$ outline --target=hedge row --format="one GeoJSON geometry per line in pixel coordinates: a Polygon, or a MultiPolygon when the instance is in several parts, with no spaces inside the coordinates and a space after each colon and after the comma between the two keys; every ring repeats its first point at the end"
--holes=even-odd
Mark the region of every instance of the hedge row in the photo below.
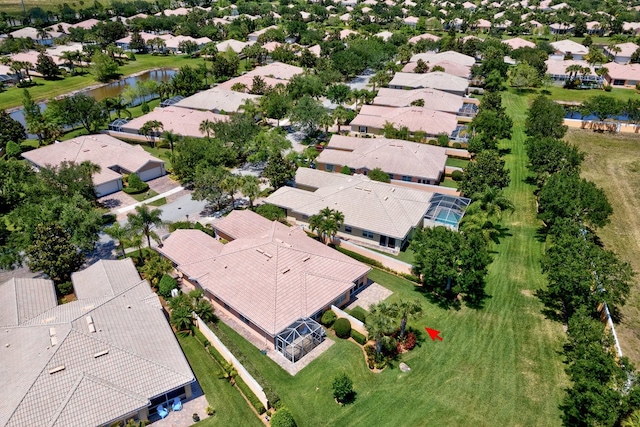
{"type": "Polygon", "coordinates": [[[253,392],[243,380],[238,376],[236,376],[235,379],[236,384],[238,387],[254,408],[260,415],[266,412],[266,408],[264,406],[253,392]]]}
{"type": "Polygon", "coordinates": [[[208,326],[213,330],[220,340],[261,386],[262,386],[270,405],[277,408],[280,398],[268,381],[260,373],[233,340],[228,337],[226,333],[215,324],[209,323],[208,326]]]}
{"type": "MultiPolygon", "coordinates": [[[[260,415],[267,411],[266,409],[254,393],[240,377],[236,376],[235,380],[236,384],[247,399],[260,415]]],[[[194,336],[204,347],[208,346],[208,351],[217,363],[221,366],[227,363],[227,362],[215,347],[214,348],[198,328],[194,328],[194,336]]]]}
{"type": "Polygon", "coordinates": [[[366,336],[353,329],[351,329],[351,333],[350,331],[351,336],[355,341],[361,345],[365,345],[368,340],[366,336]]]}

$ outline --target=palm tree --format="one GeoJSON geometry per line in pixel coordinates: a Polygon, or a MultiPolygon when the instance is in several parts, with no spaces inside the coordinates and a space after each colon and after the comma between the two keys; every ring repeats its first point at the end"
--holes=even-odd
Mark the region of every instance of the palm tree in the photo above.
{"type": "Polygon", "coordinates": [[[231,384],[235,384],[235,377],[236,377],[238,373],[234,365],[228,362],[225,362],[221,364],[222,371],[221,369],[221,374],[220,378],[223,379],[227,379],[231,384]]]}
{"type": "Polygon", "coordinates": [[[342,106],[339,106],[334,110],[332,115],[336,122],[338,127],[338,135],[341,131],[341,125],[345,124],[346,120],[349,118],[349,114],[347,110],[342,106]]]}
{"type": "Polygon", "coordinates": [[[147,239],[148,248],[151,248],[150,240],[152,238],[159,243],[160,242],[160,238],[157,233],[153,231],[154,226],[156,228],[162,226],[164,223],[161,217],[162,211],[158,209],[150,210],[147,205],[136,206],[136,214],[131,213],[127,215],[128,222],[131,229],[142,233],[147,239]]]}
{"type": "Polygon", "coordinates": [[[231,205],[234,210],[235,208],[235,201],[234,194],[240,189],[242,184],[240,176],[233,174],[228,174],[220,181],[219,185],[220,189],[230,194],[231,200],[231,205]]]}
{"type": "Polygon", "coordinates": [[[129,236],[123,240],[123,247],[132,247],[136,248],[138,255],[138,265],[142,265],[143,261],[143,255],[142,251],[143,243],[143,235],[136,233],[132,234],[129,234],[129,236]]]}
{"type": "Polygon", "coordinates": [[[73,74],[75,73],[75,66],[74,61],[77,57],[77,51],[65,51],[60,54],[60,59],[64,60],[66,64],[73,74]]]}
{"type": "Polygon", "coordinates": [[[157,120],[151,120],[144,123],[143,126],[139,129],[139,133],[146,136],[150,140],[152,147],[155,140],[155,136],[163,129],[163,123],[157,120]]]}
{"type": "Polygon", "coordinates": [[[246,84],[242,83],[236,83],[230,88],[232,91],[239,92],[246,93],[246,92],[248,88],[246,84]]]}
{"type": "Polygon", "coordinates": [[[209,120],[210,119],[206,119],[201,122],[201,123],[199,127],[199,131],[204,134],[206,134],[207,139],[209,140],[213,129],[214,122],[209,120]]]}
{"type": "Polygon", "coordinates": [[[516,208],[510,199],[506,198],[501,190],[495,187],[491,187],[487,185],[482,193],[475,193],[472,198],[475,204],[483,211],[484,211],[489,218],[494,218],[501,220],[503,211],[513,212],[516,208]]]}
{"type": "Polygon", "coordinates": [[[384,343],[390,341],[390,334],[392,334],[394,329],[394,323],[391,315],[392,311],[391,306],[383,301],[377,304],[371,305],[365,326],[369,334],[375,341],[375,349],[377,354],[382,353],[382,347],[384,343]]]}
{"type": "Polygon", "coordinates": [[[131,231],[128,227],[123,227],[116,221],[113,225],[104,229],[104,232],[113,239],[118,241],[118,247],[121,252],[122,258],[126,258],[125,248],[125,244],[130,237],[131,231]]]}
{"type": "Polygon", "coordinates": [[[37,29],[37,37],[42,41],[43,41],[50,38],[50,33],[44,28],[41,28],[37,29]]]}
{"type": "MultiPolygon", "coordinates": [[[[193,323],[193,319],[191,306],[186,304],[180,304],[171,309],[170,322],[178,331],[187,331],[192,329],[193,323]]],[[[174,298],[170,301],[178,300],[179,296],[178,298],[174,298]]],[[[186,299],[187,295],[183,294],[182,294],[186,299]]]]}
{"type": "Polygon", "coordinates": [[[247,175],[242,178],[242,183],[241,190],[244,196],[249,198],[250,209],[254,208],[253,207],[253,201],[259,196],[260,192],[260,182],[258,178],[252,175],[247,175]]]}
{"type": "Polygon", "coordinates": [[[10,70],[16,74],[20,83],[21,83],[23,79],[22,68],[23,70],[22,65],[20,61],[15,61],[11,63],[10,70]]]}
{"type": "Polygon", "coordinates": [[[162,141],[170,146],[171,153],[173,153],[175,143],[179,141],[181,139],[181,135],[175,133],[170,130],[166,131],[164,131],[162,135],[162,141]]]}
{"type": "Polygon", "coordinates": [[[578,64],[574,64],[567,67],[566,66],[565,72],[568,73],[570,82],[571,81],[573,81],[575,77],[580,72],[582,67],[578,64]]]}
{"type": "Polygon", "coordinates": [[[418,316],[422,313],[422,306],[419,301],[415,300],[401,300],[392,306],[392,309],[395,315],[400,318],[400,329],[399,338],[403,338],[405,333],[407,323],[410,318],[414,318],[418,316]]]}

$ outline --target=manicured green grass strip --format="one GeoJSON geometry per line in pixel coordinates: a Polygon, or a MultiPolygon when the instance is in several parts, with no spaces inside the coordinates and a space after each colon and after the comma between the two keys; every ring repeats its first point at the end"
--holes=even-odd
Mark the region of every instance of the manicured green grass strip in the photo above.
{"type": "Polygon", "coordinates": [[[450,178],[445,178],[439,185],[444,187],[457,189],[458,187],[457,183],[450,178]]]}
{"type": "Polygon", "coordinates": [[[210,404],[216,411],[216,415],[203,421],[197,426],[258,426],[262,425],[239,392],[226,380],[218,378],[220,369],[201,344],[192,336],[178,336],[178,340],[210,404]]]}
{"type": "Polygon", "coordinates": [[[460,159],[449,157],[448,157],[446,161],[446,166],[457,167],[462,168],[462,169],[466,168],[469,162],[468,160],[460,159]]]}

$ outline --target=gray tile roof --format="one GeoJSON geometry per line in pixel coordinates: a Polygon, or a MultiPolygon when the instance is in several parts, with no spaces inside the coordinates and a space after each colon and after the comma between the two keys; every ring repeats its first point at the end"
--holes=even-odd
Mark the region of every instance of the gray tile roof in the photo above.
{"type": "MultiPolygon", "coordinates": [[[[100,282],[107,278],[112,282],[103,284],[113,295],[95,298],[82,299],[49,309],[18,325],[2,325],[0,353],[0,376],[4,385],[0,390],[0,426],[83,426],[104,424],[147,406],[151,398],[194,381],[193,374],[160,308],[157,296],[153,294],[147,282],[139,279],[125,286],[115,282],[120,277],[127,279],[128,261],[115,261],[106,267],[99,265],[90,267],[87,271],[96,273],[93,280],[100,282]],[[106,273],[110,268],[117,269],[119,264],[123,266],[124,274],[106,273]],[[93,322],[95,333],[88,325],[93,322]]],[[[74,283],[74,287],[88,295],[96,285],[83,279],[80,283],[74,283]],[[87,291],[82,289],[83,282],[91,289],[87,291]]],[[[12,285],[7,281],[0,289],[12,285]]]]}
{"type": "Polygon", "coordinates": [[[12,278],[0,287],[0,301],[3,301],[5,307],[0,312],[0,325],[18,325],[36,316],[46,310],[57,305],[55,290],[51,281],[43,279],[21,278],[12,278]]]}
{"type": "Polygon", "coordinates": [[[140,282],[140,277],[130,257],[123,260],[100,260],[84,270],[73,273],[72,278],[75,294],[78,299],[86,299],[99,297],[112,296],[120,293],[124,290],[129,288],[133,285],[140,282]]]}

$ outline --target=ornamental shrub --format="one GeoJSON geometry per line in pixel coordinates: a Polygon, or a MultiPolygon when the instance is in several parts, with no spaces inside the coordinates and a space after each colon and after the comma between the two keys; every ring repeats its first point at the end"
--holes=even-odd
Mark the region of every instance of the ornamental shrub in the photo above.
{"type": "Polygon", "coordinates": [[[346,165],[341,168],[341,173],[347,175],[351,175],[351,169],[347,166],[346,165]]]}
{"type": "Polygon", "coordinates": [[[335,377],[332,385],[333,391],[333,395],[336,400],[341,403],[347,402],[353,399],[354,393],[352,380],[344,373],[335,377]]]}
{"type": "Polygon", "coordinates": [[[171,291],[179,286],[176,281],[173,277],[166,274],[164,274],[161,279],[158,285],[158,294],[162,296],[166,299],[171,297],[171,291]]]}
{"type": "Polygon", "coordinates": [[[345,318],[339,318],[334,322],[333,328],[337,337],[345,339],[349,337],[351,332],[351,326],[349,320],[345,318]]]}
{"type": "Polygon", "coordinates": [[[63,282],[65,283],[60,283],[56,285],[56,287],[60,295],[64,296],[69,294],[73,291],[73,287],[71,282],[63,282]]]}
{"type": "Polygon", "coordinates": [[[321,318],[321,322],[324,326],[329,327],[333,325],[337,318],[336,314],[331,310],[327,310],[322,316],[321,318]]]}
{"type": "Polygon", "coordinates": [[[297,425],[290,411],[285,407],[281,407],[283,408],[278,409],[271,418],[270,423],[271,427],[296,427],[297,425]]]}
{"type": "Polygon", "coordinates": [[[351,338],[352,338],[358,343],[361,345],[365,345],[367,341],[368,341],[366,336],[353,329],[352,329],[350,335],[351,333],[351,338]]]}
{"type": "Polygon", "coordinates": [[[366,322],[366,314],[365,310],[361,307],[360,306],[356,306],[355,308],[350,311],[350,315],[360,321],[364,323],[366,322]]]}
{"type": "Polygon", "coordinates": [[[463,176],[463,172],[459,170],[454,170],[452,173],[451,178],[452,176],[452,180],[457,182],[462,180],[463,176]]]}

